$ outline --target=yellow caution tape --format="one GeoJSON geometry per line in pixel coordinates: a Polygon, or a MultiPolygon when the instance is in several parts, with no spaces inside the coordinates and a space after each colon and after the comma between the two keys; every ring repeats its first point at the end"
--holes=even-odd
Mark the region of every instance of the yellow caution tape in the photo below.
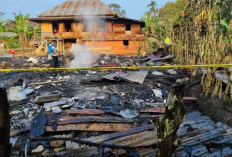
{"type": "Polygon", "coordinates": [[[165,66],[148,66],[140,67],[142,66],[126,67],[99,67],[81,68],[42,68],[24,69],[0,69],[0,72],[27,72],[44,71],[78,71],[91,70],[89,71],[98,70],[112,70],[123,69],[128,70],[145,69],[173,69],[171,68],[178,69],[184,69],[201,68],[213,68],[232,67],[232,64],[213,64],[211,65],[183,65],[165,66]]]}

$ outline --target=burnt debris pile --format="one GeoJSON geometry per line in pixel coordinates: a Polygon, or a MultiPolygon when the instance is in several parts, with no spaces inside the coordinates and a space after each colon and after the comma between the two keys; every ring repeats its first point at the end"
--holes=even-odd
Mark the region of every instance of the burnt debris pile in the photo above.
{"type": "MultiPolygon", "coordinates": [[[[156,129],[151,121],[165,116],[165,112],[167,108],[168,96],[173,84],[182,81],[188,82],[190,76],[186,71],[174,69],[154,70],[134,70],[86,71],[32,72],[17,72],[1,73],[1,86],[7,88],[9,102],[11,107],[10,111],[11,121],[10,132],[12,147],[12,155],[66,156],[68,155],[85,156],[155,156],[157,152],[157,145],[158,141],[156,129]]],[[[232,133],[231,128],[222,123],[215,124],[207,117],[203,116],[198,112],[192,111],[186,115],[177,133],[180,142],[175,153],[178,156],[188,155],[211,154],[223,153],[227,156],[231,151],[232,133]]],[[[133,66],[148,65],[152,62],[156,64],[163,65],[173,64],[171,56],[161,60],[154,60],[155,56],[148,58],[113,56],[103,55],[94,66],[133,66]]],[[[71,57],[60,58],[63,62],[63,68],[67,64],[71,57]]],[[[21,62],[27,62],[28,59],[17,59],[21,62]]],[[[36,58],[38,61],[38,65],[41,65],[41,58],[36,58]]],[[[4,62],[11,62],[9,59],[4,62]]]]}

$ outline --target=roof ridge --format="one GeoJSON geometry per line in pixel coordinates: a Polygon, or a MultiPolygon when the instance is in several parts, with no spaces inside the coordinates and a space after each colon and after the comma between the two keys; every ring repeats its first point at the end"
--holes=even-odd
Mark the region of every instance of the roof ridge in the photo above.
{"type": "Polygon", "coordinates": [[[65,1],[60,4],[59,4],[52,8],[45,11],[38,15],[38,17],[57,17],[64,16],[62,17],[69,16],[83,16],[88,15],[88,16],[107,15],[117,15],[109,6],[100,0],[65,0],[65,1]],[[89,10],[91,11],[88,11],[89,10]]]}

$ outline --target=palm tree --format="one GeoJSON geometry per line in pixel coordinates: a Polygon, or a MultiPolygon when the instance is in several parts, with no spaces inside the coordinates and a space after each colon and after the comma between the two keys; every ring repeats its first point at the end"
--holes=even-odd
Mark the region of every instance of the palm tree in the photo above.
{"type": "Polygon", "coordinates": [[[151,3],[146,6],[150,8],[150,11],[147,13],[152,14],[152,12],[155,16],[156,12],[157,5],[156,1],[151,0],[153,1],[149,2],[151,3]]]}

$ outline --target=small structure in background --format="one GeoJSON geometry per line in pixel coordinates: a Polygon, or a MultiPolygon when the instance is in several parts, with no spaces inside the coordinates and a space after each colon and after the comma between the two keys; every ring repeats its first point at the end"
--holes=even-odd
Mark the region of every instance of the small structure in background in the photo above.
{"type": "MultiPolygon", "coordinates": [[[[119,17],[116,13],[111,10],[110,7],[105,4],[99,0],[67,0],[59,5],[40,14],[39,14],[37,18],[31,18],[30,20],[41,24],[41,41],[37,51],[38,54],[46,54],[48,51],[48,44],[52,41],[57,41],[58,47],[59,52],[63,53],[70,52],[69,50],[72,45],[77,43],[86,46],[87,50],[96,53],[112,54],[135,55],[137,54],[137,45],[141,45],[141,41],[143,44],[145,40],[144,34],[140,31],[145,24],[142,21],[119,17]]],[[[144,51],[144,43],[143,47],[142,51],[144,51]]]]}

